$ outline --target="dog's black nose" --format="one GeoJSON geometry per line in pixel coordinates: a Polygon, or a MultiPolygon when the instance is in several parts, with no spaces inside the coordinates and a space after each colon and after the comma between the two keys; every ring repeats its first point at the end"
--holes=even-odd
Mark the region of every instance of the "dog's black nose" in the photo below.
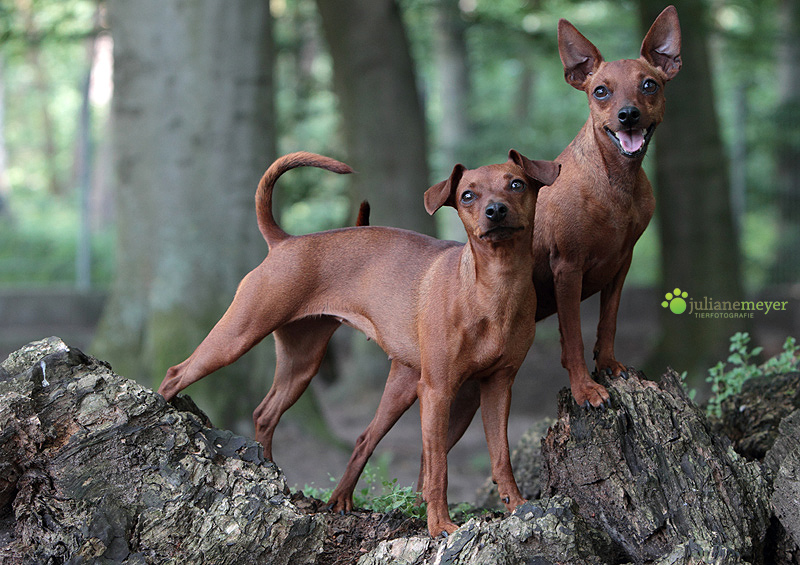
{"type": "Polygon", "coordinates": [[[496,223],[502,221],[506,216],[508,212],[508,209],[506,205],[500,202],[497,202],[490,204],[486,207],[485,212],[486,217],[491,221],[496,223]]]}
{"type": "Polygon", "coordinates": [[[636,125],[639,121],[641,114],[640,110],[634,106],[626,106],[619,110],[618,117],[619,121],[622,126],[628,127],[632,127],[636,125]]]}

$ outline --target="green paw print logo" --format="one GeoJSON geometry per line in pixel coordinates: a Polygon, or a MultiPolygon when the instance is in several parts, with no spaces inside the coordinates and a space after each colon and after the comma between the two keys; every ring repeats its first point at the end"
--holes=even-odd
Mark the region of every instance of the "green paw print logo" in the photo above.
{"type": "Polygon", "coordinates": [[[687,308],[686,298],[688,297],[688,293],[676,287],[672,292],[667,292],[665,295],[665,301],[661,302],[662,307],[667,308],[667,307],[675,314],[682,314],[687,308]]]}

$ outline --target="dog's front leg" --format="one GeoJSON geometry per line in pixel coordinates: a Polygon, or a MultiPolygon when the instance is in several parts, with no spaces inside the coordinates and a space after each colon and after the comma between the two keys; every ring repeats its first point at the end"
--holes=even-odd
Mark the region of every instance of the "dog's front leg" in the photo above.
{"type": "Polygon", "coordinates": [[[614,353],[614,346],[617,318],[623,285],[631,264],[632,256],[632,251],[625,259],[619,271],[609,283],[601,291],[600,313],[597,331],[597,340],[594,349],[594,357],[597,371],[627,378],[627,370],[625,366],[616,360],[614,353]]]}
{"type": "Polygon", "coordinates": [[[440,374],[433,378],[423,369],[418,390],[423,444],[423,470],[424,476],[423,497],[427,504],[427,522],[430,535],[434,538],[444,532],[448,534],[453,533],[457,528],[450,518],[447,503],[448,470],[447,461],[447,438],[450,406],[454,392],[447,390],[440,374]]]}
{"type": "Polygon", "coordinates": [[[553,266],[556,300],[562,351],[562,365],[568,370],[572,394],[578,405],[599,407],[610,398],[607,390],[592,379],[586,366],[580,319],[580,308],[582,281],[582,271],[566,261],[557,261],[553,266]]]}
{"type": "Polygon", "coordinates": [[[497,485],[501,500],[510,512],[525,501],[521,495],[513,475],[508,444],[507,428],[511,399],[511,388],[515,374],[499,373],[481,381],[480,386],[481,407],[484,429],[490,456],[493,480],[497,485]]]}

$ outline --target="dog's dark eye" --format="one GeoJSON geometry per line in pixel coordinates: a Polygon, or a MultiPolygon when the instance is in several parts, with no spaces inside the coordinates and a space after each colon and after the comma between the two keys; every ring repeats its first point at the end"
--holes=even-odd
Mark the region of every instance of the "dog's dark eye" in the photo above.
{"type": "Polygon", "coordinates": [[[525,183],[521,180],[517,179],[515,179],[511,181],[510,185],[510,189],[513,191],[519,192],[524,191],[526,187],[525,183]]]}
{"type": "Polygon", "coordinates": [[[606,87],[601,85],[595,88],[593,92],[594,97],[599,100],[604,100],[610,96],[610,90],[606,87]]]}
{"type": "Polygon", "coordinates": [[[646,79],[642,84],[641,88],[643,93],[648,94],[652,94],[656,93],[659,89],[659,85],[655,80],[651,79],[646,79]]]}
{"type": "Polygon", "coordinates": [[[465,190],[462,194],[460,199],[463,204],[468,204],[475,200],[476,196],[475,193],[469,190],[465,190]]]}

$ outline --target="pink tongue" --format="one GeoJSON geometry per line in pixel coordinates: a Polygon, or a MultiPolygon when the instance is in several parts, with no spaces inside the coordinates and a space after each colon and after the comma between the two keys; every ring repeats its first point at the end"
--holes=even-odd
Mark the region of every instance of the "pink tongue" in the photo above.
{"type": "Polygon", "coordinates": [[[629,131],[618,131],[617,136],[623,148],[626,152],[632,153],[638,151],[642,146],[644,142],[643,130],[633,130],[629,131]]]}

